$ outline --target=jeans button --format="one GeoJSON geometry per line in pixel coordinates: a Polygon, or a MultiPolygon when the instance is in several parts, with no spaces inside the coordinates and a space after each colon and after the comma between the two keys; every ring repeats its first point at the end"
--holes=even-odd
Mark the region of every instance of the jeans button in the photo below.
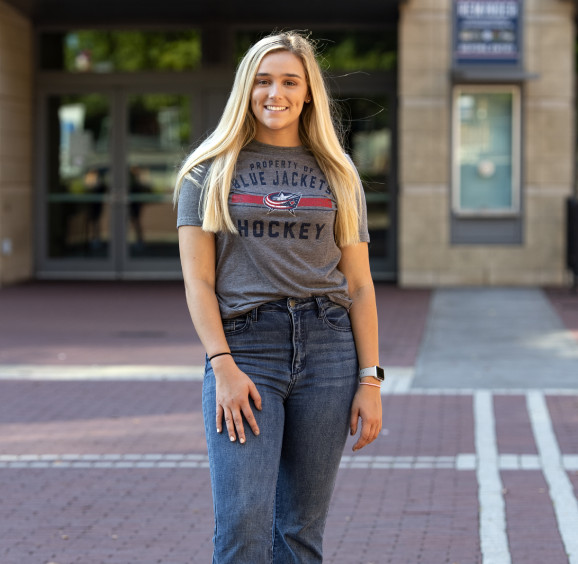
{"type": "Polygon", "coordinates": [[[289,298],[289,305],[291,308],[295,307],[295,299],[291,298],[290,300],[289,298]]]}

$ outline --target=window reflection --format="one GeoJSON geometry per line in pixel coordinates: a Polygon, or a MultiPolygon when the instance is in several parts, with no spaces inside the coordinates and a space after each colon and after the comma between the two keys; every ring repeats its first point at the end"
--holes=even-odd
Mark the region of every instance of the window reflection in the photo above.
{"type": "Polygon", "coordinates": [[[455,176],[457,182],[454,203],[455,211],[484,213],[509,212],[516,208],[517,173],[515,163],[515,96],[511,87],[497,88],[490,90],[481,89],[477,91],[472,87],[471,89],[457,90],[456,98],[458,123],[456,131],[457,135],[454,158],[455,176]]]}
{"type": "Polygon", "coordinates": [[[185,71],[199,68],[201,63],[201,34],[199,30],[176,31],[165,32],[155,31],[92,30],[88,29],[63,32],[45,32],[41,37],[41,69],[46,70],[60,70],[70,72],[91,72],[102,73],[118,71],[129,72],[157,70],[185,71]]]}
{"type": "Polygon", "coordinates": [[[363,182],[367,204],[369,230],[371,239],[370,256],[380,258],[387,257],[391,252],[390,240],[391,214],[390,176],[391,172],[391,146],[390,109],[387,97],[358,97],[352,96],[340,102],[343,122],[347,128],[346,147],[356,165],[363,182]]]}
{"type": "Polygon", "coordinates": [[[49,149],[48,174],[48,249],[50,258],[105,258],[109,255],[110,211],[108,196],[111,186],[109,143],[110,126],[109,105],[107,98],[101,95],[91,94],[82,96],[53,96],[48,99],[49,113],[48,145],[49,149]]]}
{"type": "Polygon", "coordinates": [[[189,97],[176,95],[150,94],[130,96],[128,112],[127,181],[128,186],[127,225],[127,249],[129,257],[137,259],[178,257],[178,244],[174,212],[172,204],[172,194],[176,172],[175,167],[182,159],[186,153],[190,137],[189,97]]]}
{"type": "MultiPolygon", "coordinates": [[[[380,70],[384,71],[395,70],[397,63],[397,29],[393,28],[379,29],[348,30],[342,31],[317,29],[310,35],[317,43],[321,63],[323,68],[334,71],[380,70]]],[[[269,34],[271,30],[246,30],[236,34],[235,47],[236,61],[240,59],[251,45],[261,38],[269,34]]]]}

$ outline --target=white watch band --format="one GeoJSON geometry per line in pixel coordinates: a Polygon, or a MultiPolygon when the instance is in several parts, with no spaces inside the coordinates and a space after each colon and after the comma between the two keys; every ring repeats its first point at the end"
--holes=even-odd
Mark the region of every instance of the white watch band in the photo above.
{"type": "Polygon", "coordinates": [[[373,377],[377,379],[377,368],[378,367],[375,366],[367,368],[359,370],[359,378],[369,377],[369,376],[373,377]]]}

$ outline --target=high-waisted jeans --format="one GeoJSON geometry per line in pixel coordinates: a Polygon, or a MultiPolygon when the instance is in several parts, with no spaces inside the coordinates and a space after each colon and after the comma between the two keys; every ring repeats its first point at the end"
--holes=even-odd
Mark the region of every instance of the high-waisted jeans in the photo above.
{"type": "Polygon", "coordinates": [[[246,315],[223,322],[227,340],[236,363],[254,381],[262,399],[262,412],[252,406],[261,434],[255,437],[245,421],[246,443],[231,442],[224,426],[221,434],[216,432],[215,378],[210,363],[206,363],[203,390],[203,409],[209,456],[215,519],[213,564],[312,564],[322,562],[322,540],[328,508],[349,426],[351,403],[357,387],[357,357],[347,309],[323,297],[304,299],[288,298],[260,306],[246,315]]]}

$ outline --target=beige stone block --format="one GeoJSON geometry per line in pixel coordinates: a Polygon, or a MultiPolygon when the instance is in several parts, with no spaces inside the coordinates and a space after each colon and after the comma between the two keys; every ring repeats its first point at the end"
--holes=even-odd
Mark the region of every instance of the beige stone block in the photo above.
{"type": "Polygon", "coordinates": [[[405,48],[412,46],[427,46],[431,48],[442,49],[449,49],[451,28],[450,18],[443,15],[438,12],[428,12],[422,11],[420,12],[406,13],[404,18],[400,21],[399,31],[400,47],[405,48]]]}
{"type": "Polygon", "coordinates": [[[574,32],[571,19],[559,18],[554,21],[546,20],[540,22],[536,22],[537,26],[540,31],[538,38],[539,47],[544,55],[552,54],[555,55],[559,52],[565,51],[574,44],[574,32]]]}
{"type": "Polygon", "coordinates": [[[533,171],[527,180],[541,184],[549,184],[554,183],[561,184],[566,183],[570,185],[572,183],[573,167],[573,163],[568,159],[561,158],[560,156],[556,157],[552,156],[552,158],[545,158],[537,159],[532,163],[533,171]]]}
{"type": "Polygon", "coordinates": [[[544,18],[551,18],[556,17],[563,20],[573,15],[573,11],[572,2],[568,1],[546,0],[525,0],[525,6],[526,14],[533,20],[544,18]]]}
{"type": "Polygon", "coordinates": [[[23,77],[31,77],[33,69],[32,53],[32,49],[25,49],[15,52],[13,50],[3,49],[0,53],[0,74],[9,73],[22,76],[23,77]]]}
{"type": "Polygon", "coordinates": [[[403,288],[429,288],[437,286],[437,273],[432,271],[417,270],[401,269],[399,273],[398,280],[399,286],[403,288]]]}
{"type": "Polygon", "coordinates": [[[29,132],[19,133],[11,133],[3,132],[0,127],[0,162],[7,158],[16,158],[24,156],[31,155],[32,149],[32,140],[29,132]]]}
{"type": "Polygon", "coordinates": [[[471,271],[477,268],[484,268],[488,260],[488,254],[486,248],[476,245],[455,245],[449,248],[448,264],[447,265],[449,270],[453,272],[466,271],[471,271]]]}
{"type": "Polygon", "coordinates": [[[5,96],[24,99],[27,100],[31,100],[32,96],[32,81],[29,76],[11,73],[0,73],[0,96],[5,96]]]}
{"type": "Polygon", "coordinates": [[[400,77],[399,90],[400,97],[430,97],[434,96],[434,78],[433,73],[427,70],[417,70],[402,68],[399,73],[400,77]]]}
{"type": "Polygon", "coordinates": [[[32,180],[32,169],[30,155],[26,155],[0,160],[0,193],[2,190],[2,186],[6,184],[12,185],[17,184],[24,185],[29,184],[32,180]]]}
{"type": "Polygon", "coordinates": [[[477,267],[477,268],[466,270],[451,270],[439,271],[437,274],[437,282],[439,286],[449,287],[456,286],[481,286],[487,283],[485,271],[482,267],[477,267]]]}
{"type": "Polygon", "coordinates": [[[426,10],[433,10],[444,11],[448,12],[451,8],[451,0],[409,0],[406,4],[402,4],[402,9],[404,9],[411,13],[411,12],[422,13],[426,10]]]}
{"type": "Polygon", "coordinates": [[[32,274],[32,262],[33,252],[31,228],[32,224],[31,198],[29,192],[11,192],[3,192],[0,198],[0,239],[10,238],[12,242],[12,254],[2,256],[2,261],[0,273],[0,283],[4,284],[29,278],[32,274]]]}
{"type": "Polygon", "coordinates": [[[434,128],[429,130],[419,131],[407,131],[403,130],[400,134],[400,179],[407,184],[447,184],[449,180],[449,132],[434,128]]]}
{"type": "Polygon", "coordinates": [[[23,24],[21,25],[0,25],[0,52],[8,51],[8,53],[15,54],[24,52],[30,55],[32,51],[31,34],[31,28],[23,24]]]}
{"type": "Polygon", "coordinates": [[[445,210],[446,199],[436,194],[422,194],[415,196],[402,196],[400,204],[400,246],[405,254],[421,258],[432,255],[426,259],[429,262],[433,261],[437,262],[440,258],[440,251],[446,245],[447,237],[446,231],[448,227],[445,210]]]}
{"type": "Polygon", "coordinates": [[[568,99],[572,96],[573,90],[573,78],[567,71],[563,71],[547,69],[545,70],[535,69],[540,75],[537,80],[528,81],[527,92],[529,97],[533,97],[550,98],[554,95],[568,99]]]}
{"type": "Polygon", "coordinates": [[[8,99],[4,99],[0,104],[0,131],[3,133],[25,132],[30,135],[32,128],[32,109],[31,104],[26,101],[8,99]]]}

